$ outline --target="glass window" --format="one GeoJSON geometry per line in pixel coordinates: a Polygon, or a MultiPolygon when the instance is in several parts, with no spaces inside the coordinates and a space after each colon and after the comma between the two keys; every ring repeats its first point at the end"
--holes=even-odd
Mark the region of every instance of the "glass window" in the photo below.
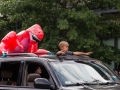
{"type": "Polygon", "coordinates": [[[115,79],[112,77],[115,77],[117,82],[120,80],[105,66],[100,62],[91,62],[75,61],[64,61],[62,62],[53,62],[51,63],[59,80],[62,84],[62,85],[73,84],[81,82],[84,83],[89,83],[93,84],[94,82],[94,84],[97,83],[95,84],[101,83],[114,82],[115,79]]]}
{"type": "Polygon", "coordinates": [[[50,76],[47,70],[44,65],[40,64],[41,63],[31,62],[26,62],[27,64],[25,69],[24,82],[24,86],[32,86],[33,88],[34,84],[34,80],[37,78],[44,78],[48,80],[49,82],[50,80],[50,76]]]}
{"type": "Polygon", "coordinates": [[[3,62],[2,64],[1,62],[0,73],[0,85],[8,85],[17,86],[18,85],[18,81],[19,73],[18,75],[20,67],[20,62],[3,62]]]}

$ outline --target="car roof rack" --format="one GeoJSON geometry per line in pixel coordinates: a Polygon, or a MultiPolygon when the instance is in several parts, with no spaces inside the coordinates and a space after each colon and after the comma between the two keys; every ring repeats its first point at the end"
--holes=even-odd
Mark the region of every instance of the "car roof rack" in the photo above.
{"type": "Polygon", "coordinates": [[[9,54],[5,53],[7,54],[2,55],[4,54],[0,54],[0,57],[4,57],[2,58],[7,57],[14,57],[18,56],[23,57],[38,57],[36,54],[32,53],[7,53],[9,54]]]}
{"type": "Polygon", "coordinates": [[[90,56],[82,55],[77,56],[75,55],[58,55],[60,56],[54,55],[43,55],[38,57],[46,58],[53,59],[66,60],[86,60],[90,59],[89,60],[93,58],[88,57],[90,56]]]}

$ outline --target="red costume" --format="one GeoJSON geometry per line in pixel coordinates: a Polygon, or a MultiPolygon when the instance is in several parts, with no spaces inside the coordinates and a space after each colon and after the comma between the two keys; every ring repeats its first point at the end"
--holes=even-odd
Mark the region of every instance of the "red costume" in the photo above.
{"type": "Polygon", "coordinates": [[[7,34],[1,41],[0,46],[0,53],[6,52],[11,53],[19,53],[23,52],[36,53],[38,55],[48,54],[50,52],[44,49],[38,49],[38,42],[42,40],[44,36],[44,32],[43,32],[41,27],[39,26],[41,25],[36,24],[27,29],[18,33],[17,35],[16,32],[12,31],[7,34]]]}

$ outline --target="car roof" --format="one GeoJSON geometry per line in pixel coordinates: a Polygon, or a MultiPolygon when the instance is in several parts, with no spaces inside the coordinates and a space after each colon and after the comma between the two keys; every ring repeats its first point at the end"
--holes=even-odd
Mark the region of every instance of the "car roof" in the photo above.
{"type": "Polygon", "coordinates": [[[59,56],[55,55],[41,55],[43,56],[39,56],[39,58],[46,58],[50,61],[79,61],[77,60],[82,61],[101,61],[96,59],[95,59],[85,55],[78,55],[80,56],[72,55],[63,55],[59,56]]]}
{"type": "Polygon", "coordinates": [[[75,60],[84,61],[95,61],[97,60],[89,57],[90,56],[82,55],[77,56],[75,55],[59,55],[61,56],[53,55],[45,55],[37,56],[36,54],[32,53],[9,53],[8,55],[7,53],[5,57],[4,58],[2,54],[0,55],[1,57],[0,56],[0,61],[5,60],[11,60],[12,57],[12,61],[21,61],[22,58],[22,61],[29,61],[38,60],[39,62],[39,60],[54,61],[59,61],[57,62],[61,61],[65,61],[63,60],[68,61],[77,61],[75,60]]]}
{"type": "Polygon", "coordinates": [[[10,53],[3,56],[1,53],[0,57],[0,61],[6,61],[4,60],[9,61],[22,61],[20,60],[25,61],[29,61],[38,60],[39,59],[40,60],[40,58],[38,58],[38,57],[36,54],[32,53],[10,53]]]}

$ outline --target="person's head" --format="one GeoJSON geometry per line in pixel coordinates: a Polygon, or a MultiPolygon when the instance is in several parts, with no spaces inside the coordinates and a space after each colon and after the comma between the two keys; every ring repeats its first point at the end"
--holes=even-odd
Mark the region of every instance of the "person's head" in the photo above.
{"type": "Polygon", "coordinates": [[[65,41],[61,41],[58,46],[59,46],[60,50],[67,51],[68,51],[69,45],[69,43],[65,41]]]}
{"type": "Polygon", "coordinates": [[[117,69],[113,69],[113,71],[117,74],[119,74],[117,69]]]}
{"type": "Polygon", "coordinates": [[[41,66],[37,66],[35,70],[35,73],[40,74],[42,73],[42,71],[40,67],[41,66]]]}

